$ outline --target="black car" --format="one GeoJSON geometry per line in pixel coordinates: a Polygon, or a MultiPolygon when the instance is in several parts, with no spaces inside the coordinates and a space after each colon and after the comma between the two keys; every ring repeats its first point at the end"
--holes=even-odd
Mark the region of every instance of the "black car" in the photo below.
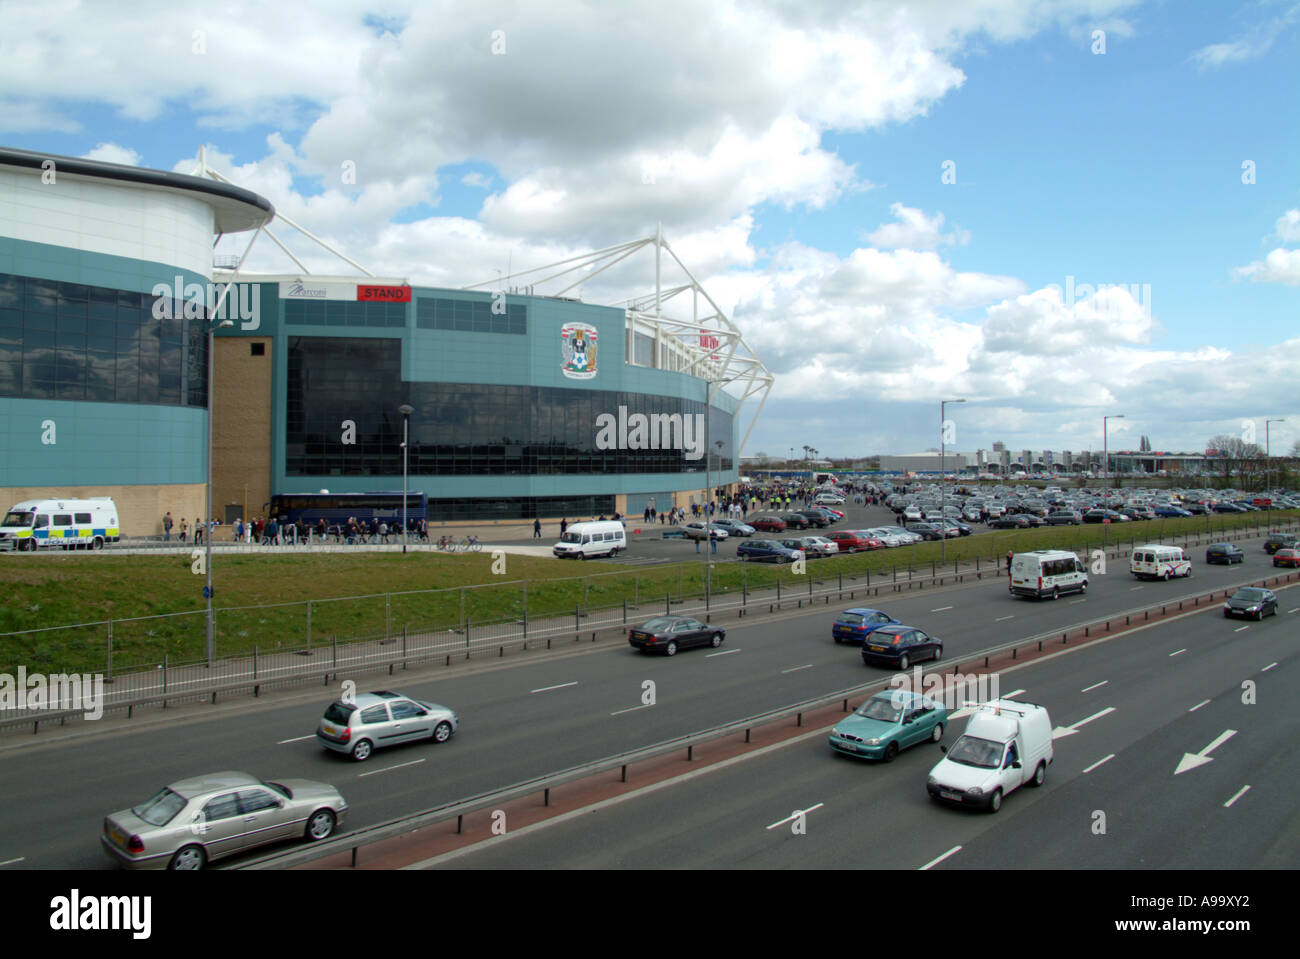
{"type": "Polygon", "coordinates": [[[941,640],[913,627],[902,625],[885,625],[871,632],[864,642],[862,653],[864,664],[869,665],[877,663],[893,667],[899,670],[907,670],[910,664],[922,660],[940,660],[944,646],[941,640]]]}
{"type": "Polygon", "coordinates": [[[1214,543],[1207,547],[1205,560],[1206,564],[1231,564],[1244,562],[1244,553],[1240,548],[1234,545],[1225,543],[1214,543]]]}
{"type": "Polygon", "coordinates": [[[1076,511],[1070,510],[1062,510],[1051,513],[1047,518],[1048,525],[1078,525],[1082,523],[1082,515],[1076,511]]]}
{"type": "Polygon", "coordinates": [[[1272,534],[1264,541],[1264,548],[1265,552],[1271,555],[1281,548],[1296,548],[1300,543],[1300,538],[1293,534],[1272,534]]]}
{"type": "Polygon", "coordinates": [[[830,524],[825,515],[810,509],[800,511],[796,514],[805,518],[810,526],[814,526],[818,528],[824,528],[830,524]]]}
{"type": "Polygon", "coordinates": [[[1007,514],[990,520],[987,526],[992,529],[1023,529],[1030,528],[1032,525],[1028,516],[1024,514],[1011,514],[1007,514]]]}
{"type": "Polygon", "coordinates": [[[909,532],[922,536],[927,541],[943,539],[946,534],[939,526],[929,523],[914,523],[906,526],[905,529],[909,532]]]}
{"type": "Polygon", "coordinates": [[[1230,618],[1235,616],[1252,617],[1261,621],[1266,615],[1276,615],[1278,606],[1276,594],[1270,590],[1254,587],[1244,587],[1237,590],[1224,605],[1224,616],[1230,618]]]}
{"type": "Polygon", "coordinates": [[[674,656],[680,648],[688,648],[692,646],[719,646],[725,638],[725,628],[702,623],[690,617],[678,616],[664,616],[655,618],[637,627],[630,629],[628,635],[630,644],[641,652],[654,651],[661,652],[668,656],[674,656]]]}

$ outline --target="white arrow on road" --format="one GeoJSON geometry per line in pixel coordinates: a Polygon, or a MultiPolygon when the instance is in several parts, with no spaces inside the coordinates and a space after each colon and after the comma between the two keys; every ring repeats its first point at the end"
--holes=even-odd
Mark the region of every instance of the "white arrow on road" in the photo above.
{"type": "Polygon", "coordinates": [[[1188,770],[1196,768],[1212,761],[1207,755],[1235,735],[1237,731],[1229,729],[1217,737],[1197,754],[1185,754],[1175,770],[1175,776],[1188,770]]]}
{"type": "Polygon", "coordinates": [[[1075,734],[1080,727],[1092,721],[1115,711],[1115,707],[1108,707],[1096,713],[1069,726],[1063,727],[1056,727],[1053,731],[1053,738],[1056,739],[1075,734]]]}

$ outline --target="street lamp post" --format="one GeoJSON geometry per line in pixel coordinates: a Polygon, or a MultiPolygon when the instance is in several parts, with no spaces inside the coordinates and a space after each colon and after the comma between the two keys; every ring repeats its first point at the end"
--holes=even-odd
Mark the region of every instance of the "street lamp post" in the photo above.
{"type": "Polygon", "coordinates": [[[1268,497],[1267,520],[1266,520],[1269,532],[1272,532],[1271,521],[1271,505],[1272,499],[1269,489],[1271,485],[1271,446],[1269,440],[1269,425],[1273,422],[1284,422],[1284,419],[1270,419],[1266,421],[1266,479],[1264,495],[1268,497]]]}
{"type": "Polygon", "coordinates": [[[1102,469],[1109,479],[1109,472],[1110,474],[1108,452],[1108,420],[1112,418],[1125,418],[1125,414],[1116,414],[1103,417],[1103,440],[1104,448],[1102,469]]]}
{"type": "Polygon", "coordinates": [[[213,584],[212,579],[211,544],[212,534],[211,511],[213,476],[213,408],[214,384],[213,380],[215,329],[234,327],[231,319],[224,319],[217,323],[208,325],[207,389],[207,469],[204,516],[202,522],[206,527],[204,539],[205,549],[205,567],[206,583],[204,591],[206,608],[205,625],[205,649],[207,665],[210,670],[214,664],[213,584]]]}
{"type": "Polygon", "coordinates": [[[407,504],[408,462],[409,444],[409,416],[414,411],[412,406],[403,403],[397,410],[403,415],[403,440],[402,444],[403,456],[403,492],[402,515],[402,551],[404,555],[407,551],[407,535],[408,527],[407,504]]]}
{"type": "Polygon", "coordinates": [[[946,541],[948,534],[946,511],[945,483],[945,406],[949,403],[965,403],[966,399],[962,398],[941,401],[941,450],[940,473],[939,477],[941,498],[941,562],[946,562],[946,541]]]}

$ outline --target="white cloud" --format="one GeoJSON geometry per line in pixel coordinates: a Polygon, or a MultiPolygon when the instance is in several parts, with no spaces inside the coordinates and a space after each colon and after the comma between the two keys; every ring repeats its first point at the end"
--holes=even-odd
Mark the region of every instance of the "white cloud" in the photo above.
{"type": "Polygon", "coordinates": [[[1300,243],[1300,209],[1287,210],[1278,220],[1275,227],[1275,234],[1283,243],[1300,243]]]}
{"type": "Polygon", "coordinates": [[[1231,41],[1210,44],[1193,52],[1191,58],[1201,70],[1214,69],[1229,64],[1242,62],[1258,58],[1266,53],[1289,26],[1300,19],[1300,4],[1294,4],[1280,14],[1263,23],[1250,28],[1245,35],[1231,41]]]}
{"type": "Polygon", "coordinates": [[[137,166],[142,162],[142,156],[135,150],[112,143],[101,143],[87,153],[81,156],[86,159],[126,165],[137,166]]]}
{"type": "Polygon", "coordinates": [[[483,174],[478,172],[469,172],[461,178],[461,182],[465,185],[478,188],[487,189],[491,188],[492,182],[490,178],[483,174]]]}
{"type": "Polygon", "coordinates": [[[1273,250],[1261,261],[1255,261],[1243,267],[1236,268],[1233,273],[1235,279],[1247,279],[1253,282],[1270,282],[1288,285],[1300,285],[1300,249],[1287,250],[1279,248],[1273,250]]]}
{"type": "Polygon", "coordinates": [[[947,234],[941,232],[945,218],[943,213],[937,213],[933,218],[927,217],[922,210],[908,207],[898,202],[891,204],[891,212],[898,222],[883,224],[865,238],[875,246],[885,248],[905,248],[917,250],[930,250],[942,245],[968,245],[971,235],[969,231],[960,230],[947,234]]]}

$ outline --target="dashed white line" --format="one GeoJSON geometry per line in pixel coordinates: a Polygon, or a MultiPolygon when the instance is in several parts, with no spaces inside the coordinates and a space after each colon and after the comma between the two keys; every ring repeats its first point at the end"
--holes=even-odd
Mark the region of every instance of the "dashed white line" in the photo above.
{"type": "Polygon", "coordinates": [[[1070,602],[1069,605],[1075,605],[1087,602],[1087,598],[1082,598],[1070,602]]]}
{"type": "Polygon", "coordinates": [[[545,687],[531,690],[531,693],[536,693],[564,688],[578,685],[578,682],[573,682],[545,687]]]}
{"type": "Polygon", "coordinates": [[[277,742],[277,744],[285,744],[297,742],[315,738],[315,734],[311,734],[313,735],[299,737],[291,739],[288,739],[277,742]]]}
{"type": "Polygon", "coordinates": [[[643,704],[638,706],[625,709],[610,713],[611,716],[615,716],[650,707],[652,704],[643,704]]]}
{"type": "Polygon", "coordinates": [[[26,857],[18,857],[18,858],[7,860],[0,863],[0,867],[24,861],[26,857]]]}
{"type": "Polygon", "coordinates": [[[740,652],[742,649],[734,648],[732,649],[713,653],[707,654],[705,658],[711,658],[717,656],[726,655],[740,652]]]}
{"type": "Polygon", "coordinates": [[[1169,658],[1186,652],[1186,648],[1182,648],[1169,654],[1169,658]]]}
{"type": "Polygon", "coordinates": [[[361,778],[371,775],[378,774],[425,762],[424,758],[413,761],[404,763],[382,769],[375,770],[360,774],[361,778]]]}
{"type": "Polygon", "coordinates": [[[1288,614],[1293,613],[1300,612],[1300,607],[1299,607],[1288,610],[1288,614]]]}
{"type": "Polygon", "coordinates": [[[1225,809],[1231,807],[1236,801],[1238,799],[1248,791],[1251,787],[1250,785],[1246,785],[1231,798],[1223,804],[1225,809]]]}
{"type": "Polygon", "coordinates": [[[1000,698],[1009,699],[1014,698],[1014,697],[1022,694],[1026,691],[1023,689],[1018,689],[1004,695],[1000,698]]]}
{"type": "Polygon", "coordinates": [[[921,867],[918,871],[927,871],[939,863],[961,850],[962,846],[959,845],[952,848],[940,856],[921,867]]]}
{"type": "Polygon", "coordinates": [[[1116,754],[1110,754],[1093,764],[1081,771],[1084,773],[1088,773],[1097,768],[1114,757],[1116,754]]]}
{"type": "Polygon", "coordinates": [[[1235,629],[1234,632],[1240,632],[1245,630],[1249,628],[1249,625],[1245,625],[1243,626],[1235,629]]]}
{"type": "Polygon", "coordinates": [[[783,670],[782,673],[784,674],[809,668],[812,668],[814,664],[807,664],[803,665],[789,669],[783,670]]]}
{"type": "Polygon", "coordinates": [[[1108,684],[1109,681],[1102,681],[1085,688],[1080,692],[1087,692],[1100,687],[1108,684]]]}
{"type": "Polygon", "coordinates": [[[1135,591],[1140,590],[1145,588],[1146,587],[1140,585],[1138,586],[1131,587],[1129,591],[1135,591]]]}
{"type": "Polygon", "coordinates": [[[1015,618],[1014,614],[995,619],[995,622],[999,622],[1015,618]]]}
{"type": "Polygon", "coordinates": [[[1261,672],[1270,670],[1278,665],[1276,661],[1267,666],[1262,669],[1261,672]]]}
{"type": "Polygon", "coordinates": [[[946,606],[936,609],[932,609],[931,612],[937,612],[950,610],[954,608],[953,606],[946,606]]]}
{"type": "Polygon", "coordinates": [[[1197,710],[1210,703],[1212,701],[1207,699],[1190,708],[1189,708],[1188,712],[1193,712],[1197,710]]]}
{"type": "Polygon", "coordinates": [[[803,810],[797,811],[791,815],[782,820],[767,826],[766,830],[771,830],[794,820],[810,812],[823,807],[825,803],[820,803],[803,810]]]}

